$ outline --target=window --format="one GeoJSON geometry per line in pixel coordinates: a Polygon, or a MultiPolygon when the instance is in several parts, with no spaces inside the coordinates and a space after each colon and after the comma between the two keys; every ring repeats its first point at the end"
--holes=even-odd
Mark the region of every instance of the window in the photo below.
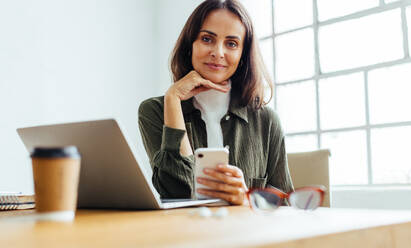
{"type": "Polygon", "coordinates": [[[275,83],[275,96],[272,106],[279,113],[286,135],[287,152],[295,152],[326,148],[331,149],[330,168],[330,180],[332,185],[384,185],[411,184],[411,99],[411,61],[409,51],[411,44],[408,35],[411,31],[411,2],[407,0],[296,0],[242,0],[254,22],[265,62],[275,83]]]}

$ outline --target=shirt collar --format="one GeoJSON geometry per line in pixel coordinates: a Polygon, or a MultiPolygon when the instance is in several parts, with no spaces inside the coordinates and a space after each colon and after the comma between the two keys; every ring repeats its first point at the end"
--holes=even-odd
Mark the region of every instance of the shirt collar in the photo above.
{"type": "Polygon", "coordinates": [[[233,94],[232,97],[230,99],[230,103],[228,111],[240,118],[244,120],[247,124],[248,122],[248,110],[247,106],[243,106],[241,105],[239,100],[238,97],[233,97],[233,94]]]}
{"type": "MultiPolygon", "coordinates": [[[[235,115],[243,120],[247,123],[248,123],[248,111],[247,106],[242,106],[239,101],[236,97],[231,96],[230,98],[230,102],[229,106],[228,111],[229,112],[235,115]]],[[[193,97],[189,99],[181,102],[182,110],[184,115],[190,114],[197,110],[194,106],[193,103],[193,97]]]]}

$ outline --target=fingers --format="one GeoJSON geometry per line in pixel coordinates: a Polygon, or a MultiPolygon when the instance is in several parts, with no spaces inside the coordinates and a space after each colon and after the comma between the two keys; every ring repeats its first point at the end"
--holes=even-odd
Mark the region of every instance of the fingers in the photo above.
{"type": "Polygon", "coordinates": [[[210,88],[200,87],[198,87],[191,91],[191,95],[193,96],[198,94],[202,92],[210,90],[210,88]]]}
{"type": "Polygon", "coordinates": [[[232,204],[239,205],[244,204],[244,197],[241,195],[235,195],[223,192],[221,192],[205,189],[198,189],[198,193],[214,198],[219,198],[224,200],[232,204]]]}
{"type": "Polygon", "coordinates": [[[212,189],[216,191],[227,192],[233,194],[242,194],[244,190],[240,187],[236,187],[229,184],[224,183],[217,181],[205,178],[197,178],[197,182],[203,185],[207,186],[212,189]]]}
{"type": "Polygon", "coordinates": [[[239,187],[242,186],[243,179],[240,177],[235,176],[235,177],[227,173],[219,171],[218,169],[212,169],[206,168],[203,173],[213,178],[217,181],[220,181],[224,183],[239,187]]]}
{"type": "Polygon", "coordinates": [[[218,84],[216,83],[211,82],[211,81],[204,78],[197,72],[193,70],[188,74],[195,83],[196,88],[197,87],[201,87],[202,86],[206,88],[213,89],[223,92],[228,92],[230,89],[229,81],[227,80],[224,81],[218,84]]]}
{"type": "Polygon", "coordinates": [[[218,164],[220,165],[217,165],[217,170],[224,173],[230,174],[235,177],[242,178],[243,176],[242,170],[235,166],[222,164],[218,164]]]}
{"type": "MultiPolygon", "coordinates": [[[[193,70],[191,71],[187,74],[187,75],[193,79],[201,79],[206,80],[210,82],[212,81],[210,81],[205,78],[200,74],[197,71],[193,70]]],[[[218,85],[222,85],[224,86],[229,84],[229,80],[227,80],[217,83],[213,83],[218,85]]]]}
{"type": "Polygon", "coordinates": [[[243,174],[241,170],[237,167],[230,165],[218,165],[216,169],[210,169],[208,168],[204,169],[204,173],[211,178],[197,177],[197,182],[208,187],[209,188],[202,188],[197,190],[198,193],[212,197],[215,197],[223,199],[231,203],[236,205],[243,204],[246,197],[247,186],[245,184],[243,174]]]}
{"type": "Polygon", "coordinates": [[[172,92],[181,100],[186,100],[204,91],[212,89],[225,93],[229,91],[231,87],[228,81],[226,81],[219,83],[214,83],[204,78],[197,72],[193,70],[186,75],[181,79],[174,83],[170,88],[173,88],[172,92]]]}
{"type": "Polygon", "coordinates": [[[227,81],[224,81],[220,83],[219,84],[219,85],[223,85],[224,86],[229,84],[229,80],[225,80],[227,81]]]}
{"type": "Polygon", "coordinates": [[[230,90],[230,86],[226,84],[227,85],[222,85],[216,84],[208,80],[204,79],[200,81],[198,86],[202,86],[210,89],[214,89],[225,93],[229,91],[230,90]]]}

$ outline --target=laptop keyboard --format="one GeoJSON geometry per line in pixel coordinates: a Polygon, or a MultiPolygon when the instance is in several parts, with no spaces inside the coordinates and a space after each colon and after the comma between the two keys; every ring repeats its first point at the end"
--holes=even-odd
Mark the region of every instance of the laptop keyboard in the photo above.
{"type": "Polygon", "coordinates": [[[185,202],[194,201],[198,201],[195,199],[191,199],[185,198],[187,199],[181,198],[183,199],[161,199],[161,202],[164,203],[180,202],[185,202]]]}

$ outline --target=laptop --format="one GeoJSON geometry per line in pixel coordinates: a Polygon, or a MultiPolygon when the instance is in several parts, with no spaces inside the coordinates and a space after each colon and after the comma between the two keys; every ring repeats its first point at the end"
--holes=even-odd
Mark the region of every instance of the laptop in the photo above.
{"type": "Polygon", "coordinates": [[[77,146],[81,155],[81,164],[78,194],[78,208],[103,208],[126,209],[139,209],[143,210],[176,208],[207,204],[217,204],[223,200],[217,199],[194,200],[190,199],[161,199],[151,182],[151,178],[142,166],[141,160],[130,144],[120,124],[114,119],[100,120],[30,127],[16,129],[29,153],[35,146],[67,146],[72,145],[77,146]]]}

